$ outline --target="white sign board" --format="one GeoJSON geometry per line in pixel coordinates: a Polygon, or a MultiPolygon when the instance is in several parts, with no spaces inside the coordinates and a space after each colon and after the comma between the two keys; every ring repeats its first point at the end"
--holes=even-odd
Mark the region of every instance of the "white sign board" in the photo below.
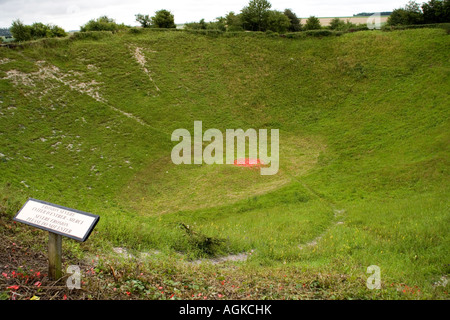
{"type": "Polygon", "coordinates": [[[89,236],[91,232],[99,220],[99,216],[77,210],[64,207],[39,200],[33,199],[29,199],[14,218],[14,220],[42,229],[68,237],[80,241],[85,241],[89,236]]]}

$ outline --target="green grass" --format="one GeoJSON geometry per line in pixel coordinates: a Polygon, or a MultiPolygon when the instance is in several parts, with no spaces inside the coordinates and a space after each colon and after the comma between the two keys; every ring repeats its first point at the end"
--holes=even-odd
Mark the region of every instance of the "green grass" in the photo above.
{"type": "MultiPolygon", "coordinates": [[[[268,274],[274,277],[286,270],[297,282],[300,272],[326,286],[321,298],[390,298],[409,299],[417,296],[396,290],[403,285],[420,288],[420,298],[447,299],[447,288],[432,285],[449,272],[449,142],[450,43],[448,35],[440,28],[387,32],[374,31],[345,34],[339,37],[290,39],[254,34],[208,36],[183,32],[144,31],[140,33],[99,34],[51,42],[40,41],[20,49],[0,48],[0,154],[2,212],[10,218],[28,196],[99,214],[102,218],[89,242],[93,251],[105,252],[105,243],[141,251],[157,249],[163,252],[163,260],[180,253],[191,259],[254,251],[246,263],[239,266],[239,277],[253,272],[259,275],[252,287],[265,286],[268,274]],[[172,130],[185,127],[192,133],[194,120],[203,121],[203,129],[280,128],[280,170],[276,176],[261,176],[258,171],[226,165],[173,165],[170,158],[172,130]],[[365,286],[366,270],[371,264],[380,266],[383,286],[382,291],[370,291],[365,286]],[[150,78],[133,56],[136,47],[142,48],[150,78]],[[314,276],[321,273],[330,274],[331,284],[323,281],[314,276]]],[[[209,280],[210,267],[201,265],[197,271],[209,280]]],[[[189,278],[190,272],[180,267],[176,272],[189,278]]],[[[287,298],[298,298],[293,287],[287,298]]],[[[264,297],[281,298],[273,292],[264,297]]]]}

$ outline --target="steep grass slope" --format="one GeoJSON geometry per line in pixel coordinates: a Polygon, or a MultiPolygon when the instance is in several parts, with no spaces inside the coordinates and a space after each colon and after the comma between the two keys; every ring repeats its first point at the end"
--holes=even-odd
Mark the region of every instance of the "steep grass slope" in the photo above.
{"type": "Polygon", "coordinates": [[[392,32],[361,32],[338,37],[287,39],[256,34],[211,37],[180,32],[160,32],[124,33],[83,39],[43,42],[17,49],[0,48],[0,187],[10,216],[19,206],[10,204],[14,198],[21,204],[29,196],[102,215],[96,238],[140,250],[155,248],[165,252],[180,251],[194,257],[254,251],[247,263],[266,266],[281,264],[365,277],[367,266],[380,266],[384,285],[393,282],[421,286],[428,296],[440,295],[445,290],[432,285],[449,271],[449,147],[450,37],[442,30],[423,29],[392,32]],[[172,130],[185,127],[192,133],[195,119],[203,121],[203,129],[280,129],[280,172],[273,176],[260,176],[259,171],[230,165],[174,165],[170,160],[172,130]],[[185,232],[188,225],[193,232],[185,232]]]}

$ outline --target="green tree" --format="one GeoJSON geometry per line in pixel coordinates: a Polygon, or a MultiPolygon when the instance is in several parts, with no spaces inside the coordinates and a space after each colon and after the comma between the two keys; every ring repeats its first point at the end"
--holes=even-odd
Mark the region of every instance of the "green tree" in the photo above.
{"type": "Polygon", "coordinates": [[[203,30],[206,30],[207,28],[207,24],[203,18],[199,21],[199,28],[203,30]]]}
{"type": "Polygon", "coordinates": [[[330,23],[330,29],[334,30],[338,30],[340,31],[345,29],[345,22],[339,18],[333,18],[330,23]]]}
{"type": "Polygon", "coordinates": [[[134,16],[136,17],[136,21],[140,23],[142,28],[149,28],[151,25],[151,19],[149,15],[137,14],[134,16]]]}
{"type": "Polygon", "coordinates": [[[405,6],[405,10],[406,10],[410,12],[421,13],[421,9],[419,4],[417,2],[413,1],[409,1],[405,6]]]}
{"type": "Polygon", "coordinates": [[[33,39],[37,39],[42,38],[49,37],[51,36],[50,27],[42,23],[40,23],[36,22],[31,25],[31,35],[33,39]]]}
{"type": "Polygon", "coordinates": [[[187,30],[200,30],[201,28],[201,26],[199,22],[188,22],[190,23],[185,23],[184,25],[184,29],[187,30]]]}
{"type": "Polygon", "coordinates": [[[285,9],[284,11],[284,15],[288,18],[290,22],[290,27],[289,25],[288,31],[293,32],[301,31],[301,24],[300,20],[294,12],[293,13],[291,9],[285,9]]]}
{"type": "Polygon", "coordinates": [[[427,3],[423,3],[422,6],[423,15],[424,23],[443,23],[450,22],[450,0],[431,0],[427,3]]]}
{"type": "Polygon", "coordinates": [[[269,30],[280,33],[285,33],[289,28],[291,24],[289,18],[283,13],[279,11],[273,10],[275,11],[270,11],[267,20],[267,30],[269,30]]]}
{"type": "Polygon", "coordinates": [[[226,18],[222,17],[219,17],[215,19],[215,21],[210,22],[206,22],[204,21],[206,20],[202,19],[198,22],[194,22],[184,24],[184,29],[191,30],[207,30],[205,29],[211,30],[215,30],[226,31],[226,18]]]}
{"type": "Polygon", "coordinates": [[[67,32],[62,28],[58,26],[54,25],[52,25],[51,27],[50,25],[50,30],[52,38],[53,37],[63,37],[67,36],[67,32]]]}
{"type": "Polygon", "coordinates": [[[402,8],[398,8],[398,9],[393,10],[392,14],[389,17],[387,21],[387,24],[391,26],[400,25],[407,25],[407,14],[406,10],[402,8]]]}
{"type": "Polygon", "coordinates": [[[195,22],[187,23],[184,25],[184,29],[197,30],[205,30],[212,27],[209,27],[210,23],[206,23],[204,19],[202,18],[199,22],[195,22]]]}
{"type": "Polygon", "coordinates": [[[227,31],[242,31],[243,29],[241,17],[241,14],[237,14],[237,15],[232,11],[225,16],[225,20],[227,31]]]}
{"type": "Polygon", "coordinates": [[[211,29],[215,30],[226,31],[226,18],[224,17],[219,17],[215,19],[216,20],[207,24],[207,29],[211,29]]]}
{"type": "Polygon", "coordinates": [[[397,25],[410,25],[423,23],[423,15],[420,6],[414,1],[409,1],[407,5],[403,8],[395,9],[389,17],[387,21],[387,24],[392,26],[397,25]]]}
{"type": "Polygon", "coordinates": [[[27,41],[32,39],[31,31],[31,27],[23,24],[23,23],[18,19],[12,22],[12,26],[10,27],[10,31],[12,35],[16,41],[27,41]]]}
{"type": "Polygon", "coordinates": [[[267,27],[268,19],[270,12],[271,5],[269,1],[265,0],[251,0],[248,5],[241,10],[241,17],[244,29],[254,31],[265,31],[267,27]]]}
{"type": "Polygon", "coordinates": [[[332,30],[343,31],[347,31],[351,29],[361,29],[361,26],[366,27],[366,25],[362,25],[360,24],[359,26],[351,22],[350,23],[350,19],[346,19],[348,20],[344,22],[344,21],[338,18],[333,18],[330,23],[330,24],[329,28],[332,30]]]}
{"type": "Polygon", "coordinates": [[[321,29],[321,26],[320,21],[317,17],[313,16],[310,16],[306,21],[306,23],[304,27],[305,30],[314,30],[321,29]]]}
{"type": "Polygon", "coordinates": [[[176,28],[176,26],[174,20],[174,16],[170,11],[163,9],[155,12],[155,16],[151,17],[152,23],[154,27],[161,28],[176,28]]]}

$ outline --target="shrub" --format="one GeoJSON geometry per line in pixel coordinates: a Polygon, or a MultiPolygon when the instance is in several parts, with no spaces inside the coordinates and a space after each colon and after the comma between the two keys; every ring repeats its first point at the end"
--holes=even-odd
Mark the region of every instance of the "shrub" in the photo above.
{"type": "Polygon", "coordinates": [[[207,23],[203,20],[205,19],[202,19],[198,22],[193,22],[187,23],[184,25],[184,29],[189,30],[206,30],[208,27],[207,23]]]}
{"type": "Polygon", "coordinates": [[[399,25],[407,25],[416,24],[421,22],[421,15],[417,13],[412,12],[408,12],[407,10],[401,8],[399,9],[395,9],[387,21],[387,24],[392,26],[399,25]]]}
{"type": "Polygon", "coordinates": [[[364,31],[369,30],[368,26],[366,25],[368,24],[361,24],[355,25],[357,24],[352,24],[353,26],[347,30],[339,30],[342,31],[351,31],[349,32],[364,31]]]}
{"type": "Polygon", "coordinates": [[[224,32],[220,30],[208,29],[187,29],[187,32],[195,34],[200,34],[210,36],[218,36],[223,34],[224,32]]]}
{"type": "Polygon", "coordinates": [[[284,14],[288,18],[290,22],[290,27],[289,25],[288,31],[293,32],[301,31],[301,24],[300,20],[293,11],[289,9],[285,9],[284,14]]]}
{"type": "Polygon", "coordinates": [[[184,231],[184,234],[189,245],[194,252],[196,252],[202,256],[215,256],[225,251],[224,245],[226,240],[207,236],[197,231],[194,231],[192,226],[187,225],[183,223],[179,223],[179,228],[184,231]]]}
{"type": "Polygon", "coordinates": [[[225,22],[227,27],[227,31],[235,32],[238,31],[242,31],[244,30],[242,25],[241,14],[236,15],[235,13],[231,11],[225,17],[225,22]]]}
{"type": "Polygon", "coordinates": [[[321,30],[311,30],[305,31],[305,34],[309,36],[317,37],[321,37],[326,36],[336,35],[336,33],[332,31],[323,29],[321,30]]]}
{"type": "Polygon", "coordinates": [[[64,37],[68,35],[66,31],[62,28],[58,26],[54,25],[52,25],[51,27],[50,25],[51,37],[64,37]]]}
{"type": "Polygon", "coordinates": [[[441,23],[450,22],[450,0],[431,0],[427,3],[423,3],[422,5],[423,17],[424,23],[441,23]]]}
{"type": "Polygon", "coordinates": [[[265,34],[273,37],[278,37],[279,35],[279,33],[277,32],[275,32],[271,30],[268,30],[264,33],[267,33],[265,34]]]}
{"type": "Polygon", "coordinates": [[[240,32],[244,31],[243,27],[242,26],[230,25],[232,26],[228,26],[227,31],[230,32],[240,32]]]}
{"type": "Polygon", "coordinates": [[[75,32],[71,37],[71,39],[76,40],[88,39],[95,40],[99,40],[107,37],[111,37],[113,33],[110,31],[88,31],[84,32],[75,32]]]}
{"type": "Polygon", "coordinates": [[[50,28],[42,23],[35,23],[31,25],[31,35],[33,39],[37,39],[41,38],[50,37],[50,28]]]}
{"type": "Polygon", "coordinates": [[[116,32],[121,29],[125,29],[126,27],[125,25],[121,24],[120,25],[116,23],[114,19],[111,19],[106,16],[102,16],[98,18],[90,20],[84,25],[80,27],[80,31],[82,32],[95,31],[107,31],[116,32]]]}
{"type": "Polygon", "coordinates": [[[129,33],[134,34],[138,34],[142,33],[142,30],[138,28],[132,27],[134,28],[130,28],[129,31],[129,33]]]}
{"type": "Polygon", "coordinates": [[[24,25],[20,20],[14,20],[12,24],[10,31],[16,41],[27,41],[32,39],[31,32],[31,26],[24,25]]]}
{"type": "Polygon", "coordinates": [[[305,25],[304,28],[306,30],[316,30],[321,29],[321,26],[320,21],[317,17],[313,16],[310,16],[307,20],[305,25]]]}
{"type": "Polygon", "coordinates": [[[270,30],[279,33],[284,33],[288,30],[291,25],[291,23],[289,19],[286,15],[281,12],[277,11],[273,10],[275,11],[270,11],[268,16],[267,23],[267,30],[270,30]]]}
{"type": "Polygon", "coordinates": [[[37,22],[32,24],[31,26],[24,25],[20,20],[17,20],[12,23],[10,30],[12,34],[16,41],[23,41],[34,40],[43,38],[62,37],[67,36],[67,33],[60,27],[53,25],[45,24],[37,22]]]}
{"type": "Polygon", "coordinates": [[[197,22],[188,22],[190,23],[185,23],[183,27],[183,29],[188,30],[197,30],[201,29],[200,24],[197,22]]]}
{"type": "Polygon", "coordinates": [[[446,30],[450,29],[450,23],[444,23],[440,24],[429,24],[409,25],[398,25],[394,26],[386,25],[381,29],[384,31],[402,30],[411,29],[431,28],[441,28],[445,30],[446,30]]]}
{"type": "Polygon", "coordinates": [[[389,25],[407,25],[418,24],[423,23],[423,15],[421,11],[420,7],[415,1],[411,1],[403,8],[395,9],[389,17],[387,23],[389,25]]]}
{"type": "Polygon", "coordinates": [[[429,24],[450,22],[450,0],[431,0],[428,2],[420,5],[414,1],[410,1],[405,7],[394,10],[388,20],[388,25],[393,26],[404,25],[429,24]]]}
{"type": "Polygon", "coordinates": [[[306,34],[305,32],[294,32],[290,33],[287,33],[285,34],[286,38],[292,39],[296,39],[303,38],[307,35],[306,34]]]}
{"type": "Polygon", "coordinates": [[[342,20],[339,18],[335,18],[331,20],[330,25],[330,29],[335,30],[344,30],[346,26],[346,23],[342,20]]]}
{"type": "Polygon", "coordinates": [[[216,20],[207,24],[207,29],[219,30],[224,32],[224,31],[228,30],[226,28],[226,18],[222,17],[219,17],[215,19],[216,20]]]}
{"type": "Polygon", "coordinates": [[[155,16],[151,17],[152,25],[153,27],[160,28],[176,28],[176,26],[174,22],[174,16],[170,11],[162,9],[162,10],[157,11],[155,12],[155,16]]]}
{"type": "Polygon", "coordinates": [[[134,27],[129,29],[129,33],[134,34],[138,34],[142,33],[142,29],[134,27]]]}

